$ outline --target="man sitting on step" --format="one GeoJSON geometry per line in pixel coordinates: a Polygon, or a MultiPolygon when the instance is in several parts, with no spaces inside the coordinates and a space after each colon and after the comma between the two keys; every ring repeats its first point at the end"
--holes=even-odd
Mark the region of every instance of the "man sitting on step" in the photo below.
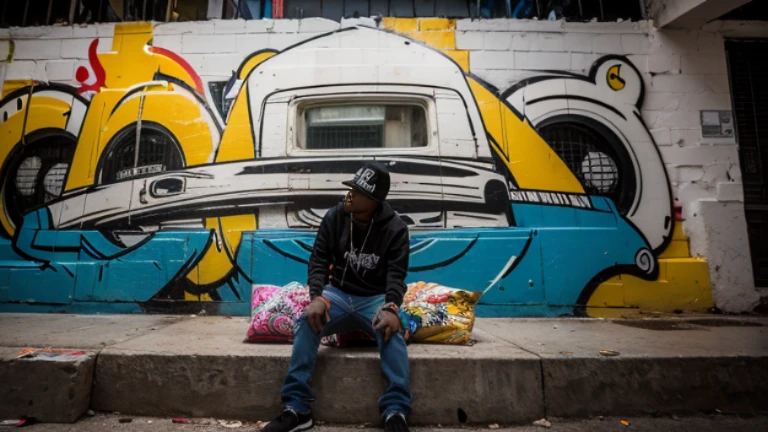
{"type": "MultiPolygon", "coordinates": [[[[405,281],[409,258],[409,235],[407,227],[385,200],[390,188],[390,175],[384,167],[371,163],[362,167],[351,181],[344,182],[350,189],[344,200],[327,212],[321,224],[309,263],[308,283],[312,300],[295,326],[293,349],[289,369],[281,393],[284,412],[266,426],[265,432],[298,432],[312,428],[314,424],[310,404],[315,400],[310,388],[310,384],[322,335],[328,335],[360,329],[375,337],[379,348],[382,370],[388,381],[387,389],[379,401],[379,408],[385,431],[408,432],[406,417],[410,413],[412,397],[409,388],[409,370],[406,344],[401,329],[399,310],[406,288],[405,281]]],[[[352,393],[332,397],[355,397],[352,393]]]]}

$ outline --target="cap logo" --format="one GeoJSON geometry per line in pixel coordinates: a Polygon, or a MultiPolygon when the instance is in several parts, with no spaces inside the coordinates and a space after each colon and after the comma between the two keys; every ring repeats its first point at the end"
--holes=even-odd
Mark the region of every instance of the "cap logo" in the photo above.
{"type": "Polygon", "coordinates": [[[358,172],[358,174],[355,183],[360,187],[369,193],[373,193],[377,185],[369,183],[376,173],[370,168],[365,168],[364,172],[362,169],[358,172]],[[363,171],[362,173],[359,172],[363,171]]]}

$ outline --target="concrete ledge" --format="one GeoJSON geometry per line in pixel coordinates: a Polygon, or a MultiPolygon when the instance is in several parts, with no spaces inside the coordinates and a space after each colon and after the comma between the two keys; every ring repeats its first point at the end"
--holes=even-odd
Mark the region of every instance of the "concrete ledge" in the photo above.
{"type": "MultiPolygon", "coordinates": [[[[597,415],[629,415],[655,413],[683,414],[718,409],[724,412],[751,413],[768,410],[768,318],[703,315],[677,318],[637,318],[630,320],[572,319],[477,319],[474,335],[479,341],[475,346],[411,345],[409,351],[414,408],[411,423],[453,425],[460,423],[459,410],[466,414],[469,424],[505,424],[528,423],[544,416],[580,418],[597,415]],[[618,357],[601,357],[600,350],[618,350],[618,357]]],[[[92,376],[91,408],[137,415],[233,418],[243,420],[268,420],[280,411],[279,393],[292,350],[291,345],[245,344],[246,318],[206,317],[95,317],[52,315],[0,315],[0,346],[10,347],[0,349],[0,415],[7,417],[32,416],[44,421],[71,422],[86,409],[92,376]],[[60,346],[96,351],[104,346],[95,362],[91,353],[79,363],[54,364],[50,361],[12,360],[22,346],[60,346]]],[[[314,409],[317,420],[342,423],[378,422],[377,400],[385,388],[376,349],[333,349],[321,348],[313,384],[317,397],[314,409]]]]}
{"type": "MultiPolygon", "coordinates": [[[[245,326],[238,320],[223,321],[216,318],[197,318],[165,329],[135,340],[104,349],[98,359],[92,405],[93,409],[141,415],[234,418],[249,420],[272,419],[280,410],[279,392],[288,367],[291,345],[242,344],[245,326]]],[[[540,363],[538,358],[479,330],[476,334],[478,342],[473,348],[429,345],[413,345],[409,347],[414,405],[411,422],[417,424],[458,423],[458,410],[467,413],[469,423],[521,423],[541,418],[544,413],[540,363]]],[[[321,348],[313,385],[317,398],[314,411],[317,420],[343,423],[378,422],[377,400],[385,389],[377,351],[369,348],[340,350],[321,348]]]]}
{"type": "Polygon", "coordinates": [[[31,358],[15,359],[21,348],[0,348],[0,419],[10,419],[28,417],[44,422],[68,423],[76,421],[88,408],[90,400],[96,354],[92,353],[76,356],[65,356],[51,359],[41,358],[31,358]]]}
{"type": "Polygon", "coordinates": [[[720,410],[724,412],[753,413],[768,410],[768,395],[764,389],[768,379],[768,362],[765,357],[697,358],[647,358],[598,358],[542,359],[545,400],[548,415],[560,417],[580,417],[610,414],[616,415],[679,414],[690,414],[720,410]]]}

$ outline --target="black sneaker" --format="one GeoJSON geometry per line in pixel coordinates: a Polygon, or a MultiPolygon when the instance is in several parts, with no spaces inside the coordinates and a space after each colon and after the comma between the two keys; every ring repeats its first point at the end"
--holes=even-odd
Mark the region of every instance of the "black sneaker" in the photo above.
{"type": "Polygon", "coordinates": [[[387,416],[385,420],[384,427],[385,432],[409,432],[409,428],[405,416],[401,413],[392,413],[387,416]]]}
{"type": "Polygon", "coordinates": [[[314,424],[311,412],[301,413],[294,411],[290,409],[286,409],[275,419],[266,425],[263,430],[265,432],[299,432],[308,430],[313,428],[314,424]]]}

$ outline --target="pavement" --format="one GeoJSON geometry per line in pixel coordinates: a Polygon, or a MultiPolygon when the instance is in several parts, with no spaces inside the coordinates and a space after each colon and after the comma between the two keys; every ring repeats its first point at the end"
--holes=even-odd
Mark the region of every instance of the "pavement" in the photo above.
{"type": "MultiPolygon", "coordinates": [[[[710,315],[664,316],[652,315],[628,320],[580,319],[478,319],[473,332],[475,346],[411,344],[409,350],[414,408],[410,422],[419,425],[497,424],[510,425],[528,424],[543,417],[580,419],[598,416],[693,415],[712,412],[758,414],[768,411],[768,317],[710,315]],[[602,356],[600,350],[617,351],[617,356],[602,356]]],[[[241,317],[122,315],[0,314],[0,401],[0,419],[26,415],[48,422],[72,422],[88,409],[137,416],[215,418],[255,421],[271,419],[280,409],[279,391],[290,360],[290,344],[244,344],[247,320],[241,317]],[[24,347],[82,349],[73,356],[15,358],[24,347]]],[[[317,420],[342,424],[377,422],[376,400],[384,388],[376,348],[324,349],[320,350],[313,387],[317,396],[314,409],[317,420]]]]}
{"type": "MultiPolygon", "coordinates": [[[[622,431],[645,432],[715,432],[728,431],[751,432],[765,432],[768,428],[768,416],[743,417],[735,416],[712,415],[706,416],[652,418],[648,417],[610,417],[581,420],[551,418],[549,421],[552,427],[548,428],[533,425],[511,426],[499,425],[498,429],[489,428],[497,425],[485,425],[481,427],[440,427],[412,428],[414,432],[436,431],[441,432],[542,432],[546,430],[554,432],[611,432],[622,431]],[[623,425],[622,420],[628,424],[623,425]]],[[[75,424],[37,424],[27,428],[32,432],[101,432],[105,430],[124,432],[222,432],[228,430],[248,432],[258,431],[263,424],[244,423],[239,427],[231,429],[221,425],[216,419],[189,419],[189,424],[174,424],[169,418],[134,417],[98,414],[92,417],[86,417],[75,424]],[[121,423],[120,419],[130,419],[130,423],[121,423]]],[[[368,425],[349,425],[343,426],[322,424],[315,427],[314,432],[378,432],[382,430],[368,425]]]]}

